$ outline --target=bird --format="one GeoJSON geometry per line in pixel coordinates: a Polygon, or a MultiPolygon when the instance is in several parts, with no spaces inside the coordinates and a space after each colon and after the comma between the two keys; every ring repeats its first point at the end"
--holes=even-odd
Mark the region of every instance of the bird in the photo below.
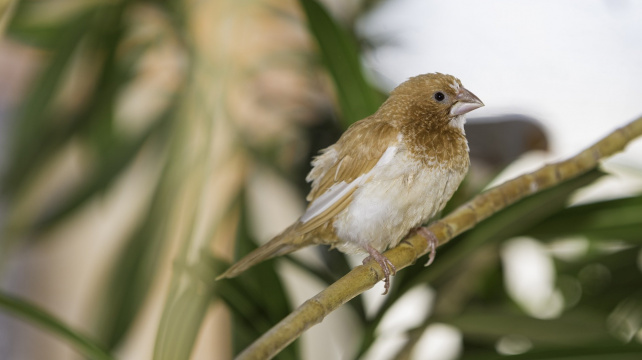
{"type": "Polygon", "coordinates": [[[428,240],[430,251],[428,266],[434,258],[438,239],[423,225],[441,211],[464,179],[470,164],[464,127],[466,114],[485,105],[480,99],[464,87],[457,77],[440,73],[427,73],[410,78],[396,87],[375,113],[354,123],[344,132],[336,143],[322,150],[312,161],[312,168],[305,180],[312,184],[307,199],[309,204],[301,217],[273,239],[246,255],[217,278],[232,278],[259,262],[312,245],[326,245],[348,254],[367,254],[363,264],[373,259],[381,266],[384,276],[384,295],[389,291],[391,275],[397,274],[393,263],[381,253],[396,246],[411,233],[418,233],[428,240]]]}

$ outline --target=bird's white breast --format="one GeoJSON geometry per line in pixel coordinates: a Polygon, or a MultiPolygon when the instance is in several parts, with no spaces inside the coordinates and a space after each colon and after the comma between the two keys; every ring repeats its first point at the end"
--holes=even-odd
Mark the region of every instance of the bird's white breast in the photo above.
{"type": "Polygon", "coordinates": [[[364,176],[364,180],[353,195],[353,199],[347,208],[337,215],[334,224],[337,235],[343,242],[336,246],[342,251],[349,253],[363,252],[366,243],[381,252],[387,248],[397,245],[411,230],[427,221],[443,208],[459,185],[465,174],[465,169],[453,169],[444,164],[434,163],[429,166],[411,157],[406,148],[400,145],[390,148],[386,153],[389,157],[385,163],[380,162],[364,176]]]}

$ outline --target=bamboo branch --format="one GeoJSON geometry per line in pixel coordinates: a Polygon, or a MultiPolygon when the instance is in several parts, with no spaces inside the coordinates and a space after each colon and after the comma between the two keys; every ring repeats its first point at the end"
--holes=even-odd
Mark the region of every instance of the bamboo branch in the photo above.
{"type": "MultiPolygon", "coordinates": [[[[534,172],[520,176],[484,192],[458,208],[446,217],[430,225],[429,229],[439,240],[439,245],[443,245],[459,234],[472,228],[478,223],[510,205],[524,198],[587,172],[597,166],[600,160],[621,151],[632,140],[642,134],[642,116],[627,125],[616,130],[592,146],[567,160],[547,165],[534,172]]],[[[358,295],[371,288],[383,278],[383,272],[376,262],[372,261],[364,265],[356,267],[343,277],[304,303],[238,355],[237,360],[256,359],[270,359],[309,328],[321,322],[328,314],[358,295]]],[[[428,252],[427,240],[416,234],[384,254],[395,266],[398,271],[412,264],[421,256],[428,252]]]]}

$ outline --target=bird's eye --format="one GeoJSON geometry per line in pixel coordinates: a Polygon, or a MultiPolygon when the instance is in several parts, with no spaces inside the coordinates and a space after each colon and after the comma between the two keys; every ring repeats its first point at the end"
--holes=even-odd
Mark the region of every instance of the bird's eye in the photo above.
{"type": "Polygon", "coordinates": [[[444,100],[445,99],[445,95],[441,92],[436,92],[433,97],[434,97],[434,99],[440,102],[444,100]]]}

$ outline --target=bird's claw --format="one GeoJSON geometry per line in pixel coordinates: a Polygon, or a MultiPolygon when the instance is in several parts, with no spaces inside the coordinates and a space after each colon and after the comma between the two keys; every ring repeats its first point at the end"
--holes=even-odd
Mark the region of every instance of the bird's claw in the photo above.
{"type": "Polygon", "coordinates": [[[439,242],[439,241],[435,235],[425,227],[416,227],[416,232],[426,239],[428,243],[430,250],[428,262],[423,266],[427,266],[431,265],[435,258],[436,254],[436,248],[439,242]]]}
{"type": "Polygon", "coordinates": [[[392,262],[385,256],[375,249],[368,245],[367,244],[366,249],[370,255],[363,260],[364,265],[373,258],[380,266],[384,274],[384,291],[382,295],[386,295],[388,293],[390,286],[390,275],[396,275],[396,268],[392,262]]]}

